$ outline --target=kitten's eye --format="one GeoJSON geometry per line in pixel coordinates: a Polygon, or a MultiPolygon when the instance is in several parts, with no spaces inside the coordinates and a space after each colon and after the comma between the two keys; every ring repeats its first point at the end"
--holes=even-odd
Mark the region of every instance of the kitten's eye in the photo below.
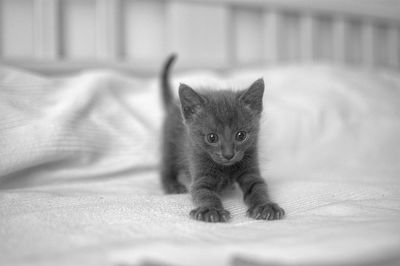
{"type": "Polygon", "coordinates": [[[240,132],[237,132],[236,136],[236,140],[240,142],[244,141],[245,140],[247,135],[246,136],[246,132],[242,131],[238,131],[240,132]]]}
{"type": "Polygon", "coordinates": [[[212,143],[210,144],[215,143],[218,141],[218,135],[213,133],[209,133],[206,138],[207,140],[207,142],[212,143]]]}

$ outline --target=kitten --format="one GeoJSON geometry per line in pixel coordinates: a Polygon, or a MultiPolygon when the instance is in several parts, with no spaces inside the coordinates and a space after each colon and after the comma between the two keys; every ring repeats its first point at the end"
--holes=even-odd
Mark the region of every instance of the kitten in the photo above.
{"type": "Polygon", "coordinates": [[[257,142],[259,130],[259,123],[263,107],[262,102],[264,87],[263,79],[256,80],[248,89],[241,91],[222,90],[214,91],[207,89],[196,91],[184,83],[179,85],[179,101],[174,101],[169,82],[169,73],[176,56],[172,55],[167,61],[162,72],[161,83],[163,99],[167,114],[164,122],[163,135],[163,149],[161,167],[161,180],[163,188],[167,194],[186,193],[188,189],[178,181],[178,174],[182,172],[191,178],[190,192],[196,208],[190,212],[190,216],[197,220],[209,222],[227,222],[230,218],[230,213],[224,209],[219,193],[237,182],[243,192],[244,200],[248,208],[247,215],[255,219],[271,220],[280,219],[284,216],[284,210],[277,204],[271,201],[268,195],[266,183],[260,174],[257,155],[257,142]]]}

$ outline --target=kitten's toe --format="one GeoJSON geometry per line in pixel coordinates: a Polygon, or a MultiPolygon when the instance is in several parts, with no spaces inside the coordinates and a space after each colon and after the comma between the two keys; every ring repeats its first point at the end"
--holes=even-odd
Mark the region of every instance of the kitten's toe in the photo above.
{"type": "Polygon", "coordinates": [[[193,219],[206,222],[210,222],[214,223],[221,222],[227,222],[230,218],[230,213],[227,211],[223,209],[219,209],[211,207],[198,207],[190,212],[190,215],[193,219]]]}
{"type": "Polygon", "coordinates": [[[277,204],[272,202],[268,202],[270,203],[260,204],[262,205],[256,205],[252,207],[247,211],[247,215],[252,218],[262,220],[274,220],[281,219],[284,217],[285,213],[283,209],[277,204]]]}

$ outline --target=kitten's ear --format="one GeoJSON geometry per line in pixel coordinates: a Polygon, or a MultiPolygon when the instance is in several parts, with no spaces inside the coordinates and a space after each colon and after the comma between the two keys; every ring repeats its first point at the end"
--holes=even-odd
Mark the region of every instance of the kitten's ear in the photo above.
{"type": "Polygon", "coordinates": [[[263,105],[263,95],[265,86],[262,78],[256,80],[248,89],[244,91],[240,97],[240,102],[253,111],[254,111],[258,114],[262,113],[263,105]]]}
{"type": "Polygon", "coordinates": [[[179,96],[182,108],[182,112],[185,119],[185,120],[189,120],[200,111],[203,106],[205,102],[205,99],[194,91],[192,88],[185,84],[181,83],[179,87],[179,96]]]}

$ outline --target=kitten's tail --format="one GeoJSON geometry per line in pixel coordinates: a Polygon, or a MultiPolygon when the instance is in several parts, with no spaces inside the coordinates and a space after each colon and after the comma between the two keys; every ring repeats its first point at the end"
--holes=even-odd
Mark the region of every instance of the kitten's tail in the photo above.
{"type": "Polygon", "coordinates": [[[161,73],[161,81],[162,97],[165,108],[169,107],[173,101],[173,94],[171,89],[169,77],[170,75],[171,68],[173,64],[176,59],[176,54],[171,54],[167,59],[164,64],[161,73]]]}

